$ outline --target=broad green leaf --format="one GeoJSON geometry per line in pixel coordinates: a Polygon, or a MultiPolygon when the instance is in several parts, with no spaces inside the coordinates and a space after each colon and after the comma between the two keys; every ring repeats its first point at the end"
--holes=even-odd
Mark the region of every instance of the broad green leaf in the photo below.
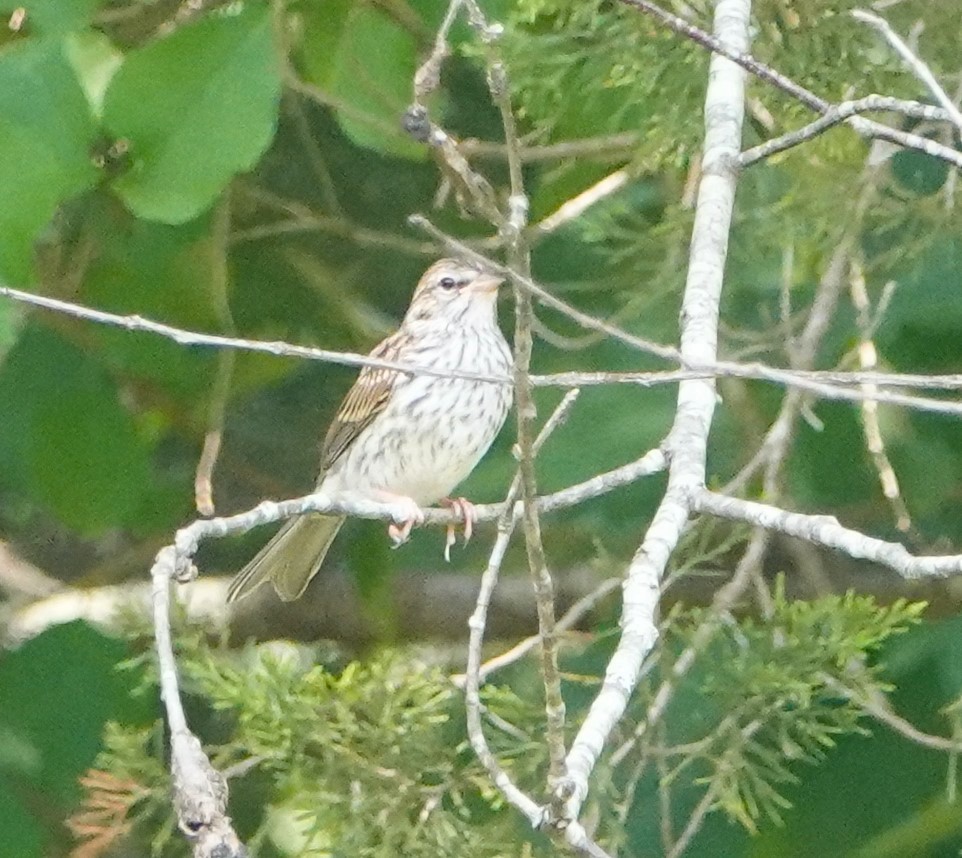
{"type": "Polygon", "coordinates": [[[921,196],[934,194],[942,188],[950,172],[950,165],[945,161],[915,150],[901,150],[893,155],[891,165],[893,177],[906,189],[921,196]]]}
{"type": "Polygon", "coordinates": [[[104,96],[111,79],[123,61],[123,54],[102,34],[91,30],[69,35],[65,40],[66,54],[82,86],[93,113],[98,117],[102,116],[104,96]]]}
{"type": "Polygon", "coordinates": [[[94,184],[97,174],[90,158],[90,149],[95,133],[87,102],[58,41],[37,39],[13,45],[0,52],[0,184],[4,200],[0,208],[0,277],[21,284],[31,279],[33,243],[61,202],[94,184]]]}
{"type": "Polygon", "coordinates": [[[359,145],[386,154],[413,159],[424,159],[426,148],[406,135],[401,126],[401,119],[412,98],[413,77],[418,62],[415,38],[374,6],[355,4],[348,10],[336,5],[333,15],[317,7],[309,16],[304,49],[306,70],[313,83],[329,92],[339,124],[348,136],[359,145]]]}
{"type": "Polygon", "coordinates": [[[102,745],[102,732],[107,719],[142,723],[147,715],[145,701],[131,696],[136,674],[119,672],[116,665],[129,654],[125,643],[105,636],[81,621],[52,627],[15,650],[0,656],[0,769],[0,857],[20,858],[61,853],[50,848],[41,849],[41,840],[63,837],[50,822],[68,815],[78,798],[78,777],[92,765],[102,745]]]}
{"type": "Polygon", "coordinates": [[[94,12],[101,4],[103,0],[0,0],[0,16],[6,21],[16,9],[23,7],[26,11],[23,28],[26,33],[33,33],[35,30],[44,35],[53,34],[59,35],[85,28],[90,21],[94,12]]]}
{"type": "Polygon", "coordinates": [[[29,326],[0,368],[0,460],[0,479],[49,509],[66,524],[82,533],[97,534],[123,523],[125,517],[134,511],[150,485],[149,450],[137,435],[129,413],[120,405],[115,385],[102,369],[82,352],[53,333],[29,326]]]}
{"type": "Polygon", "coordinates": [[[274,135],[281,80],[272,38],[270,14],[264,5],[254,4],[247,10],[235,16],[212,16],[131,53],[109,86],[104,107],[104,120],[112,135],[131,141],[132,168],[113,183],[116,190],[136,216],[173,224],[186,222],[206,210],[236,173],[252,169],[274,135]]]}
{"type": "Polygon", "coordinates": [[[353,5],[353,0],[326,0],[320,3],[309,0],[301,9],[304,22],[304,35],[301,59],[308,80],[323,88],[329,87],[333,76],[339,43],[343,37],[346,23],[353,5]]]}

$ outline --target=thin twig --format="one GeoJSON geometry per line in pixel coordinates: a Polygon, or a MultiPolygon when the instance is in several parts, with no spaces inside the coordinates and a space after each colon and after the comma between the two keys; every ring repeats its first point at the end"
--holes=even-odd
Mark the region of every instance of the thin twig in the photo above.
{"type": "MultiPolygon", "coordinates": [[[[962,374],[933,375],[822,371],[808,372],[777,368],[758,363],[745,364],[729,361],[715,361],[685,370],[661,372],[571,372],[529,376],[534,387],[579,387],[613,384],[632,384],[646,387],[695,379],[730,377],[764,381],[802,389],[823,398],[862,402],[867,396],[860,386],[869,383],[882,387],[898,387],[941,390],[962,390],[962,374]]],[[[346,366],[392,369],[413,375],[419,374],[445,378],[459,378],[496,384],[513,385],[512,377],[411,365],[378,359],[356,353],[327,350],[276,341],[265,341],[228,337],[185,330],[136,315],[119,315],[7,287],[0,286],[0,296],[89,321],[162,336],[186,346],[235,349],[289,357],[323,361],[346,366]]],[[[877,401],[935,413],[962,415],[962,403],[881,391],[872,396],[877,401]]],[[[670,350],[624,333],[626,341],[643,351],[650,352],[652,348],[670,350]]],[[[603,331],[612,326],[594,319],[584,327],[603,331]]],[[[534,294],[550,295],[528,278],[522,278],[521,283],[529,283],[540,291],[534,294]]],[[[510,270],[492,262],[495,272],[506,273],[510,270]]],[[[571,308],[576,317],[593,318],[571,308]]],[[[487,258],[476,254],[479,261],[487,258]]]]}
{"type": "MultiPolygon", "coordinates": [[[[817,95],[794,81],[762,63],[744,51],[735,50],[718,39],[648,0],[619,0],[624,4],[656,18],[672,30],[740,66],[754,76],[778,88],[819,114],[827,114],[833,107],[832,103],[817,95]]],[[[853,115],[846,120],[860,135],[889,141],[903,147],[918,150],[962,168],[962,153],[930,139],[853,115]]]]}
{"type": "Polygon", "coordinates": [[[604,199],[612,195],[625,186],[630,181],[630,175],[628,169],[622,168],[605,177],[574,197],[564,202],[559,208],[536,224],[534,230],[539,235],[545,235],[555,231],[563,225],[583,215],[588,209],[604,199]]]}
{"type": "Polygon", "coordinates": [[[284,197],[250,182],[235,182],[236,188],[255,201],[280,213],[287,215],[289,219],[234,230],[231,234],[231,243],[257,240],[284,234],[308,232],[324,232],[343,238],[361,246],[394,250],[411,256],[437,256],[438,246],[435,242],[415,241],[403,236],[362,226],[342,216],[322,214],[303,202],[284,197]]]}
{"type": "MultiPolygon", "coordinates": [[[[522,163],[567,159],[591,159],[626,160],[637,147],[640,137],[639,132],[629,131],[600,137],[564,141],[541,145],[522,145],[518,153],[522,163]]],[[[460,145],[462,152],[468,156],[505,158],[507,154],[505,144],[466,138],[460,145]]]]}
{"type": "Polygon", "coordinates": [[[950,117],[952,122],[962,131],[962,113],[940,84],[926,63],[919,58],[883,18],[871,12],[856,8],[849,13],[856,19],[877,29],[903,59],[910,69],[926,87],[950,117]]]}
{"type": "Polygon", "coordinates": [[[950,115],[942,109],[918,102],[908,101],[880,95],[870,95],[859,99],[842,102],[831,106],[820,118],[800,128],[765,142],[742,152],[739,158],[739,164],[744,168],[812,139],[830,128],[842,123],[852,117],[865,112],[882,111],[896,112],[907,117],[923,119],[930,121],[950,121],[950,115]]]}
{"type": "MultiPolygon", "coordinates": [[[[892,510],[896,526],[902,533],[909,533],[912,528],[911,516],[901,493],[898,479],[887,454],[879,420],[878,403],[872,396],[877,392],[877,386],[866,384],[861,386],[868,396],[861,404],[860,409],[866,446],[875,467],[883,494],[892,510]]],[[[871,334],[872,314],[863,270],[859,264],[853,261],[849,279],[849,288],[852,302],[856,310],[856,321],[860,336],[857,351],[860,369],[871,372],[877,368],[878,354],[871,334]]]]}
{"type": "MultiPolygon", "coordinates": [[[[854,248],[858,231],[875,196],[877,169],[868,165],[865,170],[864,186],[857,200],[851,216],[844,219],[846,225],[821,277],[804,327],[796,343],[792,343],[788,351],[793,370],[807,372],[814,367],[819,350],[845,288],[847,268],[854,248]]],[[[774,502],[780,493],[780,473],[794,437],[796,423],[805,405],[805,399],[796,388],[785,396],[777,417],[752,460],[723,488],[722,494],[732,494],[742,489],[760,468],[764,469],[764,490],[769,501],[774,502]]]]}
{"type": "MultiPolygon", "coordinates": [[[[564,809],[563,799],[555,792],[565,776],[565,705],[561,690],[553,583],[544,549],[537,503],[537,484],[534,459],[536,409],[534,404],[530,368],[533,345],[532,326],[534,315],[530,294],[515,285],[514,377],[517,424],[517,445],[526,552],[536,598],[541,648],[541,669],[545,698],[546,727],[545,736],[549,757],[547,784],[553,820],[561,820],[564,809]]],[[[463,0],[471,24],[485,48],[488,85],[492,99],[499,111],[504,132],[510,184],[507,217],[502,221],[501,232],[506,242],[510,267],[526,277],[530,277],[530,250],[525,237],[529,209],[519,152],[520,144],[511,101],[508,73],[497,40],[501,27],[489,24],[475,0],[463,0]]]]}
{"type": "Polygon", "coordinates": [[[420,368],[390,361],[385,361],[352,352],[342,352],[295,345],[280,341],[261,341],[188,331],[136,315],[119,315],[48,297],[30,293],[0,285],[0,296],[38,307],[58,312],[85,320],[122,328],[129,331],[145,332],[165,337],[182,345],[234,349],[271,354],[276,356],[313,359],[346,366],[392,369],[407,373],[449,378],[454,377],[500,384],[512,384],[510,377],[457,371],[420,368]]]}
{"type": "MultiPolygon", "coordinates": [[[[518,498],[521,492],[521,476],[519,472],[515,477],[506,496],[498,523],[498,535],[482,577],[475,609],[468,623],[469,629],[468,655],[464,681],[468,736],[473,749],[492,780],[508,801],[525,815],[533,827],[540,827],[544,819],[544,810],[516,786],[491,752],[484,734],[480,696],[480,663],[491,595],[498,579],[502,562],[514,529],[521,515],[511,513],[519,506],[518,498]]],[[[561,402],[540,432],[534,443],[537,450],[569,413],[577,395],[574,391],[561,402]]]]}
{"type": "Polygon", "coordinates": [[[285,102],[288,106],[304,148],[310,168],[316,180],[324,204],[334,216],[343,217],[343,211],[337,196],[335,184],[322,149],[313,133],[305,110],[301,100],[295,93],[285,102]]]}
{"type": "MultiPolygon", "coordinates": [[[[225,417],[235,362],[235,350],[225,349],[219,352],[215,377],[208,404],[207,422],[202,449],[195,472],[195,507],[201,515],[210,516],[215,513],[213,493],[213,474],[222,441],[225,417]]],[[[230,198],[228,190],[218,205],[212,230],[212,267],[210,285],[215,310],[222,328],[226,334],[235,335],[235,328],[229,302],[229,274],[227,260],[230,225],[230,198]]]]}
{"type": "MultiPolygon", "coordinates": [[[[620,578],[609,578],[599,584],[594,590],[577,600],[558,621],[555,628],[559,636],[576,626],[586,614],[590,613],[603,598],[618,588],[622,582],[620,578]]],[[[504,652],[485,661],[480,667],[480,679],[485,680],[492,674],[518,661],[529,653],[540,643],[540,635],[531,635],[504,652]]],[[[452,677],[455,684],[463,687],[464,679],[463,673],[452,677]]]]}
{"type": "Polygon", "coordinates": [[[690,845],[691,841],[700,829],[706,816],[713,807],[718,789],[717,782],[712,782],[690,815],[685,826],[670,852],[666,853],[666,858],[679,858],[690,845]]]}
{"type": "Polygon", "coordinates": [[[924,732],[909,721],[896,713],[885,696],[879,692],[872,694],[852,688],[826,673],[820,676],[825,685],[843,696],[862,709],[869,715],[905,738],[923,747],[939,751],[957,754],[962,752],[962,742],[953,739],[924,732]]]}

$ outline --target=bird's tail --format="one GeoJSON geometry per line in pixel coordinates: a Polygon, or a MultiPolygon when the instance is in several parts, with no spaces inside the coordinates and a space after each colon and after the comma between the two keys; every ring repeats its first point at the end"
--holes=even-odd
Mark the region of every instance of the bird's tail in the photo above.
{"type": "Polygon", "coordinates": [[[279,598],[284,601],[292,601],[301,596],[310,581],[318,571],[337,533],[345,520],[344,516],[329,516],[313,513],[289,520],[252,560],[235,576],[229,587],[227,597],[228,604],[248,595],[267,580],[271,580],[279,598]]]}

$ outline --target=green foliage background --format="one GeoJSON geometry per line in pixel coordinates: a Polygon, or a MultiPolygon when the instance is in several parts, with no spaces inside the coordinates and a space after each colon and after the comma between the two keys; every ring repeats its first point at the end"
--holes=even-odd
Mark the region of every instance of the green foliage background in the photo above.
{"type": "MultiPolygon", "coordinates": [[[[0,282],[114,312],[133,313],[196,330],[364,351],[396,324],[419,273],[438,251],[405,225],[409,213],[427,211],[439,226],[470,238],[485,235],[448,201],[435,208],[439,173],[426,152],[399,129],[417,60],[429,50],[445,7],[437,0],[210,3],[204,15],[171,28],[180,4],[166,0],[34,0],[21,31],[0,34],[0,282]]],[[[881,660],[901,711],[935,731],[949,731],[953,712],[939,713],[962,689],[957,621],[915,623],[915,608],[839,600],[794,608],[786,601],[778,621],[797,644],[768,678],[758,674],[772,630],[747,623],[702,660],[668,718],[674,742],[716,737],[673,788],[676,831],[710,783],[720,783],[723,814],[712,815],[688,854],[763,855],[859,855],[955,855],[961,843],[946,759],[882,731],[869,740],[855,732],[857,718],[819,679],[839,653],[881,660]],[[762,706],[766,728],[748,750],[718,726],[735,707],[725,688],[762,706]]],[[[699,145],[706,53],[614,3],[559,0],[496,0],[485,11],[507,25],[503,45],[524,130],[533,145],[594,139],[579,156],[529,162],[525,174],[535,220],[623,164],[634,172],[630,185],[535,246],[534,272],[565,299],[651,339],[674,342],[691,214],[680,202],[699,145]],[[637,131],[627,146],[605,138],[637,131]]],[[[0,535],[53,576],[82,586],[143,576],[152,554],[192,514],[193,474],[224,357],[143,335],[99,327],[0,303],[0,535]]],[[[297,811],[348,801],[348,757],[365,771],[362,823],[384,808],[391,840],[315,811],[316,847],[373,836],[368,854],[425,854],[461,842],[460,854],[496,855],[546,847],[501,806],[464,749],[456,696],[441,673],[415,669],[393,650],[351,666],[316,651],[238,653],[183,629],[183,648],[198,718],[227,765],[251,754],[270,758],[233,787],[263,855],[299,854],[281,834],[297,811]],[[403,768],[411,804],[389,804],[396,782],[377,778],[377,765],[403,768]],[[410,815],[434,790],[444,798],[427,834],[410,815]],[[325,699],[332,711],[270,711],[271,700],[325,699]],[[406,708],[419,719],[366,723],[365,706],[406,708]]],[[[787,332],[778,315],[787,282],[796,334],[827,259],[868,194],[858,234],[873,301],[891,279],[899,284],[876,333],[882,366],[893,371],[953,372],[962,365],[962,246],[954,183],[943,166],[917,153],[899,153],[867,177],[865,142],[844,127],[746,172],[740,184],[724,306],[723,352],[782,364],[787,332]]],[[[177,855],[184,847],[170,833],[155,696],[136,629],[123,642],[73,624],[46,633],[0,659],[0,856],[62,855],[70,841],[60,823],[82,800],[76,778],[95,762],[139,785],[135,846],[177,855]]],[[[240,511],[263,497],[301,493],[313,485],[317,438],[352,377],[345,369],[238,352],[231,366],[224,446],[214,480],[219,512],[240,511]]],[[[755,4],[755,55],[829,99],[873,93],[927,97],[876,36],[845,14],[856,2],[766,0],[755,4]]],[[[880,536],[898,537],[851,406],[817,403],[822,430],[801,424],[785,480],[789,505],[829,513],[880,536]]],[[[547,492],[630,460],[660,440],[672,417],[672,391],[593,388],[539,459],[539,484],[547,492]]],[[[962,435],[958,421],[885,409],[882,429],[914,520],[913,548],[959,550],[962,435]]],[[[544,523],[552,566],[614,573],[633,550],[661,485],[655,479],[555,516],[544,523]]],[[[460,23],[433,112],[455,137],[499,142],[499,118],[488,100],[478,46],[460,23]]],[[[709,463],[711,481],[722,484],[743,465],[779,407],[777,390],[726,381],[709,463]]],[[[660,823],[650,770],[628,801],[625,770],[599,775],[599,817],[628,854],[655,854],[660,823]],[[626,826],[611,817],[625,800],[626,826]]],[[[368,593],[395,572],[433,566],[438,545],[428,537],[389,555],[380,528],[357,526],[335,551],[368,593]]],[[[644,369],[656,364],[611,342],[552,345],[582,332],[547,312],[535,370],[644,369]]],[[[885,11],[899,33],[925,20],[918,48],[946,80],[955,74],[962,19],[953,3],[908,0],[885,11]]],[[[603,616],[592,643],[570,657],[568,695],[575,724],[614,640],[603,616]]],[[[749,145],[806,121],[802,108],[754,81],[755,110],[745,136],[749,145]]],[[[492,702],[537,737],[537,679],[526,664],[506,675],[492,702]]],[[[464,490],[476,500],[498,499],[514,469],[507,430],[464,490]]],[[[820,354],[820,367],[845,361],[854,344],[853,310],[843,302],[820,354]]],[[[249,556],[260,535],[208,551],[203,568],[227,574],[249,556]]],[[[506,742],[499,750],[536,785],[537,743],[506,742]]],[[[683,562],[709,577],[730,566],[732,553],[693,553],[683,562]]],[[[505,163],[485,153],[474,161],[503,194],[505,163]]],[[[693,618],[679,614],[666,641],[665,660],[683,644],[693,618]]],[[[478,570],[488,544],[483,537],[457,557],[463,570],[478,570]]],[[[949,588],[924,593],[943,614],[956,606],[949,588]]],[[[685,8],[708,27],[711,3],[691,2],[685,8]]],[[[524,553],[515,545],[507,570],[521,573],[524,553]]],[[[538,405],[545,414],[561,394],[543,390],[538,405]]],[[[692,542],[707,552],[731,534],[692,542]]],[[[0,0],[5,15],[22,3],[0,0]]]]}

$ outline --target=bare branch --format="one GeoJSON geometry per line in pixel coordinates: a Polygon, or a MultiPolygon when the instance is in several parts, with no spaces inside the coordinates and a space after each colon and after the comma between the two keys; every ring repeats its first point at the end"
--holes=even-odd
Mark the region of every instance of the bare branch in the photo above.
{"type": "MultiPolygon", "coordinates": [[[[480,685],[481,680],[480,661],[491,596],[498,579],[502,562],[516,524],[523,514],[523,505],[517,501],[521,491],[521,475],[519,470],[508,491],[498,523],[498,535],[482,577],[475,609],[468,623],[469,629],[468,655],[464,682],[468,735],[475,753],[495,784],[509,802],[527,817],[532,827],[539,828],[545,820],[545,810],[517,787],[500,765],[490,750],[484,734],[481,716],[480,685]],[[519,515],[508,512],[521,506],[519,515]]],[[[539,447],[555,427],[561,423],[575,399],[569,395],[556,409],[534,443],[539,447]]]]}
{"type": "Polygon", "coordinates": [[[962,132],[962,113],[940,84],[926,63],[919,58],[883,18],[871,12],[856,8],[849,13],[856,19],[877,29],[903,59],[910,69],[928,89],[949,116],[958,129],[962,132]]]}
{"type": "Polygon", "coordinates": [[[868,693],[864,690],[852,688],[826,673],[820,677],[827,687],[840,694],[862,709],[869,715],[895,732],[923,747],[954,754],[962,753],[962,742],[948,738],[924,732],[894,711],[887,698],[880,692],[868,693]]]}
{"type": "MultiPolygon", "coordinates": [[[[882,491],[892,510],[897,528],[904,533],[909,533],[912,528],[911,516],[901,492],[897,476],[887,454],[878,414],[878,401],[868,397],[860,406],[863,431],[867,449],[875,466],[882,491]]],[[[856,310],[860,339],[857,350],[860,367],[868,372],[877,368],[878,356],[872,334],[872,314],[864,274],[860,265],[854,262],[851,267],[849,287],[852,302],[856,310]]],[[[872,384],[861,386],[870,396],[878,390],[872,384]]],[[[890,284],[885,291],[889,291],[894,284],[890,284]]]]}
{"type": "Polygon", "coordinates": [[[232,230],[230,238],[232,243],[258,240],[278,235],[308,232],[323,232],[348,240],[362,247],[385,248],[413,256],[437,256],[438,246],[433,242],[417,241],[389,232],[369,228],[355,223],[343,216],[322,214],[302,202],[283,197],[251,182],[236,181],[234,187],[259,203],[287,216],[284,220],[232,230]]]}
{"type": "MultiPolygon", "coordinates": [[[[873,384],[879,387],[895,387],[952,390],[962,389],[962,374],[934,375],[822,371],[817,372],[771,367],[760,363],[742,364],[730,361],[715,361],[683,370],[663,372],[572,372],[529,376],[534,387],[577,387],[614,384],[648,386],[724,376],[765,381],[805,390],[823,398],[859,402],[869,397],[861,385],[873,384]]],[[[340,365],[392,369],[407,373],[449,378],[461,378],[496,384],[514,384],[510,377],[418,366],[383,360],[355,353],[327,350],[275,341],[268,342],[188,331],[136,315],[118,315],[0,285],[0,296],[97,323],[161,336],[186,346],[234,349],[328,362],[340,365]]],[[[451,239],[451,243],[499,273],[515,278],[552,306],[567,308],[562,310],[587,328],[606,332],[619,331],[618,338],[643,351],[671,358],[676,350],[646,341],[591,317],[555,298],[528,278],[524,278],[451,239]]],[[[903,406],[917,410],[954,415],[962,415],[962,403],[879,390],[870,397],[877,402],[903,406]]]]}
{"type": "MultiPolygon", "coordinates": [[[[625,4],[654,17],[674,31],[737,64],[756,77],[775,86],[817,113],[826,114],[833,108],[832,104],[799,84],[767,66],[745,52],[735,50],[718,39],[679,17],[646,0],[620,0],[625,4]]],[[[845,120],[859,133],[865,136],[889,141],[903,147],[919,150],[962,168],[962,153],[930,139],[855,116],[845,120]]]]}
{"type": "Polygon", "coordinates": [[[842,102],[832,106],[818,119],[798,129],[767,141],[741,153],[738,161],[743,168],[810,140],[827,130],[861,113],[876,111],[892,111],[905,116],[933,121],[948,121],[951,115],[939,108],[917,102],[903,100],[881,95],[870,95],[859,99],[842,102]]]}
{"type": "Polygon", "coordinates": [[[538,235],[546,235],[556,230],[565,224],[579,217],[592,206],[615,193],[626,185],[630,179],[630,175],[627,169],[622,168],[610,174],[587,189],[564,203],[555,211],[535,225],[534,229],[538,235]]]}
{"type": "Polygon", "coordinates": [[[806,514],[791,512],[766,504],[729,497],[705,490],[699,490],[692,495],[691,501],[693,510],[727,519],[744,522],[808,541],[814,544],[840,551],[853,558],[868,560],[889,568],[910,580],[947,576],[962,573],[962,555],[934,556],[914,556],[901,544],[883,541],[844,527],[832,516],[806,514]]]}
{"type": "MultiPolygon", "coordinates": [[[[219,453],[223,434],[225,417],[233,375],[235,354],[233,350],[226,349],[219,352],[215,377],[209,399],[206,430],[202,449],[195,472],[195,507],[200,514],[211,517],[215,512],[213,493],[213,473],[219,453]]],[[[225,332],[234,335],[235,329],[228,298],[229,276],[227,260],[230,213],[229,191],[226,191],[217,208],[213,223],[213,239],[211,243],[212,263],[212,274],[210,281],[212,300],[220,325],[225,332]]]]}
{"type": "MultiPolygon", "coordinates": [[[[557,160],[573,158],[607,160],[627,160],[632,154],[640,138],[636,131],[627,131],[610,135],[541,145],[522,145],[518,154],[523,163],[557,160]]],[[[460,143],[460,149],[466,156],[475,155],[484,158],[505,158],[507,154],[505,144],[473,139],[466,139],[460,143]]]]}
{"type": "Polygon", "coordinates": [[[0,285],[0,296],[86,320],[121,328],[129,331],[146,332],[164,337],[182,345],[234,349],[271,354],[276,356],[304,358],[323,361],[346,366],[392,369],[411,374],[417,373],[438,377],[454,377],[500,384],[511,384],[511,378],[476,373],[436,370],[426,367],[420,368],[390,361],[385,361],[355,353],[334,351],[295,345],[280,341],[269,342],[188,331],[136,315],[119,315],[48,297],[34,294],[0,285]]]}
{"type": "MultiPolygon", "coordinates": [[[[705,379],[680,383],[676,416],[666,444],[670,464],[667,489],[643,541],[628,567],[619,642],[606,670],[603,684],[568,754],[569,816],[576,818],[588,793],[588,778],[614,726],[621,717],[638,680],[642,664],[659,637],[654,615],[658,604],[660,578],[688,520],[691,494],[704,485],[707,441],[716,402],[715,382],[705,379]]],[[[705,144],[686,285],[681,314],[682,323],[680,356],[684,365],[716,360],[718,313],[733,205],[744,108],[744,71],[716,54],[711,61],[705,109],[705,144]]],[[[715,8],[715,27],[721,42],[739,54],[747,48],[750,11],[749,0],[719,0],[715,8]]]]}
{"type": "MultiPolygon", "coordinates": [[[[592,611],[599,601],[619,587],[622,583],[620,578],[608,578],[591,591],[576,601],[558,621],[555,628],[559,635],[569,630],[579,623],[584,616],[592,611]]],[[[493,673],[518,661],[532,651],[540,642],[540,635],[531,635],[499,655],[489,659],[479,667],[480,680],[485,680],[493,673]]],[[[453,681],[461,688],[464,684],[464,674],[452,676],[453,681]]]]}
{"type": "Polygon", "coordinates": [[[170,588],[181,564],[177,549],[169,545],[158,553],[151,571],[153,586],[153,615],[160,687],[170,733],[171,769],[174,805],[179,827],[192,843],[195,858],[240,857],[245,852],[227,814],[227,784],[223,776],[215,770],[202,748],[200,741],[188,728],[179,692],[176,663],[171,641],[170,622],[170,588]]]}
{"type": "MultiPolygon", "coordinates": [[[[534,316],[531,295],[515,284],[514,388],[517,423],[518,472],[527,558],[536,598],[541,646],[541,672],[544,689],[546,721],[545,738],[549,753],[548,792],[551,797],[551,822],[561,819],[564,808],[563,800],[555,791],[565,774],[565,708],[558,665],[554,586],[542,540],[534,459],[536,442],[534,424],[536,415],[530,371],[533,342],[532,328],[534,316]]],[[[500,24],[489,24],[475,0],[463,0],[469,20],[485,49],[488,85],[492,100],[499,110],[504,131],[510,182],[507,217],[501,223],[501,233],[507,246],[510,267],[526,277],[530,277],[530,249],[525,236],[528,220],[529,204],[524,185],[518,133],[511,103],[508,73],[497,41],[502,29],[500,24]]]]}

